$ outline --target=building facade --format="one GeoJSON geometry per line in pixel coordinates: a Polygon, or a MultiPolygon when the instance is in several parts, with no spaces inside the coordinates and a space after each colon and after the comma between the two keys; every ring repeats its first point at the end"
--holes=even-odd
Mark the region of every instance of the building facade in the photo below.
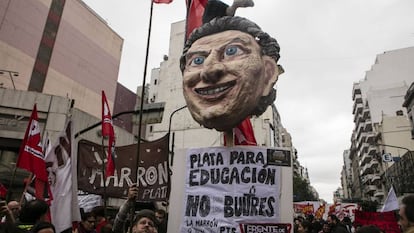
{"type": "Polygon", "coordinates": [[[388,153],[394,156],[401,156],[405,151],[395,147],[402,147],[414,150],[414,144],[411,138],[409,123],[406,111],[402,106],[408,87],[414,80],[414,67],[408,62],[414,58],[414,47],[409,48],[402,49],[386,52],[377,56],[376,61],[369,72],[367,70],[365,79],[353,85],[352,97],[354,102],[353,109],[354,121],[355,125],[351,139],[351,145],[349,157],[351,160],[351,165],[352,169],[350,179],[343,181],[351,192],[350,198],[367,200],[382,203],[391,184],[387,176],[387,170],[391,165],[387,162],[383,162],[383,155],[388,153]]]}
{"type": "Polygon", "coordinates": [[[4,88],[13,88],[19,90],[28,90],[52,95],[63,96],[75,100],[74,107],[78,108],[97,117],[101,116],[101,108],[99,104],[101,100],[101,90],[105,90],[111,110],[114,105],[123,40],[120,36],[109,27],[105,21],[101,18],[81,0],[68,1],[62,0],[34,0],[28,1],[22,0],[0,1],[0,70],[13,71],[0,73],[0,82],[4,88]]]}

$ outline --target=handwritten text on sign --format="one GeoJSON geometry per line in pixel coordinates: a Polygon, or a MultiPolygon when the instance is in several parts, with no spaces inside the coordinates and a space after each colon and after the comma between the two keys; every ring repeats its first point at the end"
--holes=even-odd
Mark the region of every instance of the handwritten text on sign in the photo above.
{"type": "Polygon", "coordinates": [[[239,224],[244,222],[263,223],[275,223],[279,221],[280,180],[281,168],[275,165],[274,158],[275,150],[286,156],[283,161],[290,160],[290,152],[259,147],[216,147],[214,148],[188,149],[186,163],[186,181],[184,220],[181,226],[181,233],[210,232],[240,232],[239,224]]]}

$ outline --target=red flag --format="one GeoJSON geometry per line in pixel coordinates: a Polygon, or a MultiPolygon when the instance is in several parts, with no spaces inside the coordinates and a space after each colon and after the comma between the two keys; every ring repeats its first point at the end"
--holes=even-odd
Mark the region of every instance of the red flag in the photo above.
{"type": "Polygon", "coordinates": [[[26,130],[23,142],[20,148],[17,164],[16,166],[27,170],[31,172],[35,175],[36,179],[40,180],[44,182],[48,182],[48,177],[45,164],[41,138],[40,135],[40,129],[38,119],[37,109],[35,103],[29,122],[28,127],[26,130]]]}
{"type": "MultiPolygon", "coordinates": [[[[254,134],[253,128],[249,117],[248,117],[244,120],[238,125],[233,129],[234,137],[235,138],[234,143],[236,145],[244,145],[257,146],[257,143],[254,134]]],[[[226,138],[224,138],[224,143],[226,146],[226,138]]]]}
{"type": "Polygon", "coordinates": [[[235,145],[246,145],[257,146],[257,143],[254,134],[253,128],[250,120],[249,117],[244,120],[234,129],[235,135],[235,145]]]}
{"type": "Polygon", "coordinates": [[[376,226],[385,232],[390,233],[399,233],[401,232],[397,223],[397,220],[393,211],[385,212],[368,212],[356,210],[355,213],[355,218],[354,225],[362,225],[360,226],[369,225],[374,225],[376,226]]]}
{"type": "Polygon", "coordinates": [[[154,3],[163,3],[168,4],[172,2],[174,0],[153,0],[154,3]]]}
{"type": "Polygon", "coordinates": [[[20,148],[18,160],[16,166],[32,172],[34,176],[35,196],[39,199],[44,199],[44,193],[45,189],[48,189],[48,176],[44,159],[43,147],[42,142],[40,135],[40,129],[38,119],[37,108],[35,103],[29,122],[28,127],[26,130],[24,139],[22,144],[20,148]]]}
{"type": "Polygon", "coordinates": [[[187,21],[186,34],[186,38],[188,38],[188,37],[194,29],[202,25],[202,19],[205,8],[207,4],[208,0],[187,0],[187,21]]]}
{"type": "Polygon", "coordinates": [[[106,177],[111,176],[113,176],[115,172],[115,164],[114,160],[115,152],[115,138],[113,137],[109,137],[108,154],[108,160],[105,175],[106,173],[106,177]]]}
{"type": "Polygon", "coordinates": [[[108,103],[107,102],[106,96],[103,90],[102,91],[102,136],[106,136],[109,138],[108,151],[108,156],[106,170],[106,174],[105,172],[106,177],[114,175],[115,169],[114,159],[113,159],[115,147],[115,137],[112,119],[108,103]]]}
{"type": "Polygon", "coordinates": [[[110,137],[114,137],[114,131],[112,121],[112,119],[109,107],[106,96],[104,91],[102,89],[102,136],[110,137]]]}

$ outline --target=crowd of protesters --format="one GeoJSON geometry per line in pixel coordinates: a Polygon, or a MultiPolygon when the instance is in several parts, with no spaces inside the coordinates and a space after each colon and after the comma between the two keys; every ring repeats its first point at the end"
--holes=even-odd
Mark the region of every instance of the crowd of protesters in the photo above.
{"type": "Polygon", "coordinates": [[[355,233],[354,228],[349,224],[350,220],[347,216],[341,222],[336,215],[332,214],[327,217],[327,220],[320,219],[316,219],[313,215],[309,215],[305,218],[300,216],[294,219],[294,233],[355,233]]]}
{"type": "MultiPolygon", "coordinates": [[[[132,216],[130,213],[136,203],[137,189],[134,185],[128,192],[128,197],[126,201],[120,208],[114,219],[105,215],[105,210],[103,206],[97,206],[89,211],[84,211],[84,209],[80,208],[81,217],[81,221],[73,225],[72,229],[67,229],[62,233],[122,233],[126,232],[139,233],[167,233],[167,214],[165,210],[161,209],[141,209],[136,211],[132,216]]],[[[22,233],[26,232],[35,233],[56,233],[55,227],[49,220],[49,207],[46,201],[36,199],[27,202],[22,206],[16,201],[11,201],[7,203],[4,201],[0,201],[0,217],[1,221],[0,226],[0,233],[22,233]]]]}
{"type": "MultiPolygon", "coordinates": [[[[127,232],[138,233],[167,233],[167,213],[161,209],[142,209],[131,213],[135,204],[138,191],[136,187],[133,186],[128,189],[128,198],[120,208],[114,219],[106,216],[103,206],[94,207],[91,211],[86,212],[81,209],[81,221],[63,233],[123,233],[127,232]]],[[[22,207],[18,201],[11,201],[7,203],[4,201],[0,201],[0,233],[18,233],[22,232],[41,233],[56,233],[55,228],[49,221],[49,206],[45,201],[39,200],[32,200],[27,202],[22,207]]],[[[306,217],[298,217],[294,219],[294,233],[388,233],[374,225],[358,226],[353,225],[350,218],[346,217],[341,220],[335,215],[331,214],[325,220],[321,219],[317,219],[310,215],[306,217]]],[[[414,233],[414,195],[409,195],[402,199],[398,215],[400,216],[398,222],[402,233],[414,233]]]]}
{"type": "MultiPolygon", "coordinates": [[[[330,214],[326,220],[322,219],[316,219],[313,215],[309,215],[305,217],[299,216],[294,219],[294,233],[387,233],[384,229],[380,229],[380,228],[374,225],[364,225],[366,226],[356,225],[352,224],[350,217],[344,217],[341,221],[335,214],[330,214]]],[[[402,233],[414,233],[414,195],[408,195],[402,199],[398,215],[398,224],[400,228],[402,233]]]]}

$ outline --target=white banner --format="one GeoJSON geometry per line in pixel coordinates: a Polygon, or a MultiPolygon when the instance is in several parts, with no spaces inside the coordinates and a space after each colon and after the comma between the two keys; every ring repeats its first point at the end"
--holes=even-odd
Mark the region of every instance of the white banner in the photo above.
{"type": "Polygon", "coordinates": [[[211,148],[189,149],[186,156],[186,179],[184,199],[184,210],[180,233],[224,232],[239,233],[244,226],[258,223],[263,229],[263,222],[272,225],[280,222],[280,185],[281,166],[290,166],[291,157],[289,151],[277,149],[249,146],[243,147],[219,147],[211,148]]]}
{"type": "Polygon", "coordinates": [[[69,121],[66,126],[64,131],[61,132],[55,144],[52,148],[49,148],[45,158],[49,182],[53,198],[50,208],[51,214],[51,219],[56,229],[57,233],[72,227],[72,221],[80,221],[80,216],[78,203],[76,198],[77,194],[76,192],[77,188],[73,186],[72,178],[73,160],[73,134],[72,121],[69,121]]]}

